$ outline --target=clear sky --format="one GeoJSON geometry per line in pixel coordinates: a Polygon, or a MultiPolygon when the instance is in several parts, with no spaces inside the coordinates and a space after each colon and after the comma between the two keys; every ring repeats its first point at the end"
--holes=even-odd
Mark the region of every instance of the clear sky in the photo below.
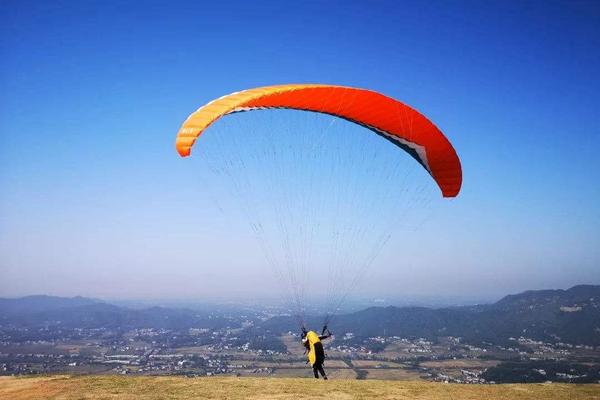
{"type": "Polygon", "coordinates": [[[329,83],[375,89],[421,110],[449,136],[462,160],[465,181],[460,196],[439,210],[410,247],[393,237],[374,264],[372,278],[362,290],[382,296],[453,296],[489,298],[526,289],[564,288],[581,283],[600,284],[600,21],[600,3],[596,1],[472,1],[303,1],[205,2],[191,1],[3,1],[0,7],[0,297],[43,293],[118,298],[242,298],[270,291],[261,273],[264,260],[249,230],[233,216],[219,213],[199,188],[193,162],[179,158],[174,149],[175,132],[190,112],[214,98],[246,88],[281,83],[329,83]]]}

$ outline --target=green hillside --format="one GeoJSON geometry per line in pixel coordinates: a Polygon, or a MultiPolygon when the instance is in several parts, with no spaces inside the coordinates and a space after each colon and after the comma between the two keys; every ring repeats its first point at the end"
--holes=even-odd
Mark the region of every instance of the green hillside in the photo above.
{"type": "Polygon", "coordinates": [[[43,377],[0,377],[0,398],[13,400],[32,399],[82,400],[87,399],[142,399],[146,400],[171,399],[275,399],[280,400],[305,398],[334,400],[349,399],[395,399],[434,400],[438,399],[451,400],[463,399],[476,400],[564,399],[577,400],[600,398],[600,385],[547,384],[471,385],[448,384],[412,381],[405,382],[376,380],[367,381],[347,380],[333,380],[327,381],[308,379],[276,378],[207,378],[163,377],[92,376],[47,376],[43,377]]]}

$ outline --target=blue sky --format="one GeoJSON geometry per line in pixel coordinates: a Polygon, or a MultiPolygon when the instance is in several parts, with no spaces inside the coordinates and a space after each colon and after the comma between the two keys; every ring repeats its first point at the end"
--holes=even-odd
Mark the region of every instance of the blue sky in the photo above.
{"type": "Polygon", "coordinates": [[[392,296],[496,296],[525,289],[563,287],[600,281],[600,162],[596,154],[600,144],[600,7],[597,2],[394,2],[226,2],[222,5],[184,2],[3,1],[0,11],[0,296],[40,293],[128,298],[143,297],[222,297],[225,276],[232,296],[254,295],[261,281],[256,272],[263,262],[252,237],[234,217],[215,213],[196,183],[197,171],[174,153],[174,134],[188,114],[211,99],[246,88],[281,83],[320,82],[369,88],[390,95],[422,111],[447,134],[461,157],[464,173],[463,192],[440,211],[422,234],[424,239],[398,253],[399,243],[392,240],[377,260],[369,290],[392,296]],[[232,236],[236,236],[237,257],[226,250],[232,236]],[[382,288],[376,285],[384,279],[392,284],[382,288]]]}

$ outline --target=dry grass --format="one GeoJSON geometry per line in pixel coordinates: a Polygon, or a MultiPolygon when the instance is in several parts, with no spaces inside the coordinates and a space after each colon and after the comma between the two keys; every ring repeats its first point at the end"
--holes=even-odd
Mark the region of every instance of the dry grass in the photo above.
{"type": "Polygon", "coordinates": [[[374,399],[383,400],[394,399],[435,400],[439,399],[450,400],[481,400],[566,399],[571,400],[600,399],[600,385],[539,384],[521,385],[466,385],[417,382],[334,380],[327,381],[310,379],[280,378],[240,378],[222,377],[208,378],[154,377],[92,376],[71,377],[67,376],[49,376],[45,377],[0,377],[0,398],[16,400],[31,399],[77,400],[98,399],[114,400],[205,399],[236,399],[295,400],[303,398],[336,400],[349,399],[374,399]]]}

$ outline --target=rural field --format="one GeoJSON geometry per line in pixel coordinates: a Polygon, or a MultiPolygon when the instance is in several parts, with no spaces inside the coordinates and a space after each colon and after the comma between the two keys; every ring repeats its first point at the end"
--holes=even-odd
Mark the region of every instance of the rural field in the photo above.
{"type": "Polygon", "coordinates": [[[81,399],[174,399],[275,399],[280,400],[305,398],[337,400],[342,399],[401,399],[430,400],[445,399],[486,400],[554,399],[569,400],[600,399],[600,384],[533,384],[479,385],[447,384],[415,381],[351,380],[332,380],[328,381],[296,378],[234,378],[136,377],[108,376],[75,376],[57,375],[37,377],[0,377],[0,398],[13,400],[32,399],[58,399],[62,400],[81,399]]]}

